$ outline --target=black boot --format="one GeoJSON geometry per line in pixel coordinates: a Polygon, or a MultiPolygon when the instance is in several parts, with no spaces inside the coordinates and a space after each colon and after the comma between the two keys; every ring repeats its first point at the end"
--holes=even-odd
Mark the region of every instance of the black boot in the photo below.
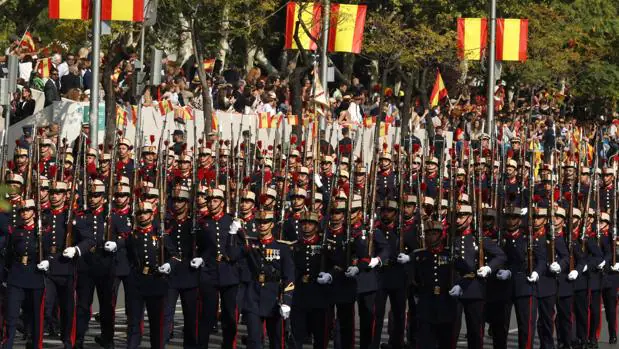
{"type": "Polygon", "coordinates": [[[616,344],[617,342],[617,338],[616,334],[612,334],[611,336],[610,334],[609,340],[609,344],[616,344]]]}

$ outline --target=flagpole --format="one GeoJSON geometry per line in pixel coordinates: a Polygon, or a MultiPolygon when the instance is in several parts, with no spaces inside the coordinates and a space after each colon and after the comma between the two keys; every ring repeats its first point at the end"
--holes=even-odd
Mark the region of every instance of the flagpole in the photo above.
{"type": "Polygon", "coordinates": [[[486,132],[490,135],[492,134],[494,117],[494,97],[495,75],[495,53],[496,31],[496,0],[490,0],[490,32],[488,66],[488,80],[487,103],[487,111],[486,132]]]}
{"type": "Polygon", "coordinates": [[[89,117],[90,131],[89,137],[93,147],[97,147],[98,143],[98,131],[99,97],[99,81],[100,59],[100,47],[101,25],[101,0],[93,0],[93,43],[91,55],[92,57],[92,82],[90,98],[90,113],[89,117]]]}
{"type": "MultiPolygon", "coordinates": [[[[323,86],[323,92],[326,102],[329,107],[328,73],[328,56],[327,58],[329,36],[330,18],[330,0],[323,0],[323,28],[322,39],[321,62],[321,78],[323,86]]],[[[327,115],[325,111],[323,118],[327,115]]],[[[317,132],[317,135],[320,135],[320,132],[317,132]]],[[[316,153],[315,156],[319,156],[316,153]]]]}
{"type": "Polygon", "coordinates": [[[29,23],[26,29],[21,37],[20,41],[17,47],[17,48],[21,49],[21,46],[24,41],[24,38],[26,34],[29,30],[30,25],[29,23]]]}

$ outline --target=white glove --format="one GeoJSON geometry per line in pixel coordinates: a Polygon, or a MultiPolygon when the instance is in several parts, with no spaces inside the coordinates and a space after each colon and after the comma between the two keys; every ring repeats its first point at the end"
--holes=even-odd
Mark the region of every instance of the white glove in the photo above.
{"type": "Polygon", "coordinates": [[[116,242],[112,241],[106,241],[104,245],[104,250],[108,252],[116,252],[117,248],[117,246],[116,242]]]}
{"type": "Polygon", "coordinates": [[[159,267],[158,266],[158,271],[163,274],[170,274],[171,270],[171,265],[168,263],[164,263],[164,264],[159,267]]]}
{"type": "Polygon", "coordinates": [[[449,295],[455,297],[460,297],[463,293],[462,289],[460,285],[456,285],[452,287],[449,292],[449,295]]]}
{"type": "Polygon", "coordinates": [[[587,271],[588,269],[588,265],[585,264],[584,268],[583,266],[583,273],[587,271]]]}
{"type": "Polygon", "coordinates": [[[598,270],[602,270],[604,267],[606,263],[606,262],[604,259],[597,267],[598,270]]]}
{"type": "Polygon", "coordinates": [[[611,270],[617,272],[619,272],[619,263],[615,263],[612,267],[611,265],[611,270]]]}
{"type": "Polygon", "coordinates": [[[70,259],[74,258],[77,252],[77,249],[74,247],[67,247],[63,252],[63,256],[70,259]]]}
{"type": "Polygon", "coordinates": [[[321,180],[321,176],[317,173],[315,173],[314,176],[314,182],[318,188],[322,188],[323,185],[321,180]]]}
{"type": "Polygon", "coordinates": [[[49,270],[49,266],[50,264],[48,260],[44,260],[37,264],[37,269],[42,271],[47,272],[49,270]]]}
{"type": "Polygon", "coordinates": [[[477,270],[477,275],[482,278],[486,278],[491,272],[492,271],[490,267],[488,266],[483,266],[477,270]]]}
{"type": "Polygon", "coordinates": [[[371,268],[374,268],[379,265],[380,261],[381,260],[377,257],[372,257],[368,265],[370,269],[371,268]]]}
{"type": "Polygon", "coordinates": [[[332,282],[332,278],[331,274],[323,272],[320,272],[317,278],[317,282],[322,285],[329,284],[332,282]]]}
{"type": "Polygon", "coordinates": [[[397,262],[401,264],[405,264],[409,262],[410,260],[410,256],[406,254],[402,253],[399,253],[397,258],[397,262]]]}
{"type": "Polygon", "coordinates": [[[559,274],[561,272],[561,268],[559,264],[557,262],[553,262],[549,267],[552,273],[559,274]]]}
{"type": "Polygon", "coordinates": [[[242,226],[239,220],[238,219],[234,219],[230,227],[229,234],[233,235],[237,234],[238,231],[242,226]]]}
{"type": "Polygon", "coordinates": [[[511,271],[509,270],[498,270],[496,275],[497,279],[502,280],[507,280],[511,278],[511,271]]]}
{"type": "Polygon", "coordinates": [[[534,283],[538,281],[539,277],[538,273],[535,271],[534,270],[528,278],[527,276],[527,280],[532,283],[534,283]]]}
{"type": "Polygon", "coordinates": [[[200,268],[203,264],[204,263],[203,258],[197,257],[198,258],[193,258],[190,263],[190,265],[191,267],[196,269],[200,268]]]}
{"type": "Polygon", "coordinates": [[[280,314],[284,320],[289,318],[291,309],[290,306],[286,305],[287,304],[282,304],[280,307],[280,314]]]}
{"type": "Polygon", "coordinates": [[[578,276],[578,271],[574,270],[573,270],[568,273],[568,280],[572,280],[570,281],[576,280],[576,279],[578,276]]]}
{"type": "Polygon", "coordinates": [[[359,272],[359,268],[356,266],[349,266],[346,271],[345,274],[345,276],[351,278],[356,276],[359,272]]]}

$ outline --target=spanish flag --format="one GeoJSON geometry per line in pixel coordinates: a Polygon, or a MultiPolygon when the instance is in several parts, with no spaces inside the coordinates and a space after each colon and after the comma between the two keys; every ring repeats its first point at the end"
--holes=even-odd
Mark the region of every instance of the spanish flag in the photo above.
{"type": "Polygon", "coordinates": [[[88,20],[90,17],[90,0],[48,0],[49,19],[75,19],[88,20]]]}
{"type": "Polygon", "coordinates": [[[36,51],[36,48],[35,43],[32,36],[30,32],[26,31],[23,36],[20,43],[20,47],[25,49],[29,51],[26,52],[32,52],[36,51]]]}
{"type": "Polygon", "coordinates": [[[298,116],[296,115],[288,114],[287,117],[287,121],[288,125],[293,126],[299,125],[298,124],[298,116]]]}
{"type": "MultiPolygon", "coordinates": [[[[294,39],[295,30],[299,17],[299,13],[301,16],[301,21],[310,32],[313,37],[315,38],[320,36],[321,22],[321,7],[320,3],[304,3],[288,2],[287,7],[285,45],[285,49],[299,49],[294,39]]],[[[301,24],[299,24],[298,33],[298,37],[303,49],[308,50],[316,50],[317,46],[316,42],[312,41],[303,29],[301,24]]]]}
{"type": "Polygon", "coordinates": [[[143,22],[144,18],[144,0],[102,0],[101,6],[101,19],[105,21],[120,21],[143,22]]]}
{"type": "Polygon", "coordinates": [[[457,45],[459,58],[465,60],[480,60],[487,46],[487,18],[457,18],[457,45]]]}
{"type": "Polygon", "coordinates": [[[160,114],[165,117],[166,115],[174,110],[172,103],[170,100],[162,100],[158,102],[160,114]]]}
{"type": "Polygon", "coordinates": [[[132,124],[137,126],[138,105],[132,105],[131,108],[132,124]]]}
{"type": "Polygon", "coordinates": [[[374,126],[376,122],[376,118],[374,117],[364,117],[363,120],[363,124],[365,128],[370,128],[374,127],[374,126]]]}
{"type": "Polygon", "coordinates": [[[40,59],[37,61],[36,70],[38,74],[39,74],[41,78],[48,78],[50,75],[53,65],[51,61],[51,58],[47,57],[49,58],[44,58],[40,59]]]}
{"type": "Polygon", "coordinates": [[[194,120],[194,112],[192,107],[190,106],[186,106],[182,108],[182,111],[184,120],[188,121],[189,120],[194,120]]]}
{"type": "Polygon", "coordinates": [[[127,115],[128,117],[128,114],[126,110],[119,105],[117,105],[116,108],[116,125],[119,126],[127,126],[128,120],[127,115]]]}
{"type": "Polygon", "coordinates": [[[272,122],[273,117],[269,113],[265,112],[262,112],[258,114],[258,128],[263,129],[271,128],[272,122]]]}
{"type": "Polygon", "coordinates": [[[359,54],[361,50],[367,7],[366,5],[353,5],[333,3],[331,6],[328,51],[331,52],[347,52],[359,54]]]}
{"type": "Polygon", "coordinates": [[[217,115],[214,111],[212,114],[211,123],[211,131],[213,132],[217,132],[218,130],[218,120],[217,115]]]}
{"type": "Polygon", "coordinates": [[[379,132],[379,137],[383,137],[388,135],[389,125],[390,124],[386,122],[382,122],[380,123],[379,132]]]}
{"type": "Polygon", "coordinates": [[[497,19],[496,48],[496,60],[503,61],[517,61],[524,62],[527,58],[528,23],[528,19],[497,19]]]}
{"type": "Polygon", "coordinates": [[[429,102],[431,107],[437,106],[442,99],[446,97],[447,97],[447,93],[448,93],[443,81],[440,71],[437,70],[437,74],[433,89],[430,98],[429,102]]]}
{"type": "Polygon", "coordinates": [[[204,59],[203,63],[203,67],[206,72],[213,72],[215,65],[215,61],[217,61],[213,58],[211,59],[204,59]]]}

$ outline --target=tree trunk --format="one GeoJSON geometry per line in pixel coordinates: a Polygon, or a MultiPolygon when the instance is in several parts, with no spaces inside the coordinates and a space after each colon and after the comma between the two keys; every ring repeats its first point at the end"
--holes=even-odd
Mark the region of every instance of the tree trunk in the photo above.
{"type": "Polygon", "coordinates": [[[415,73],[402,72],[402,77],[405,83],[405,92],[402,111],[402,125],[401,129],[403,137],[405,138],[409,135],[409,131],[412,131],[408,127],[410,120],[412,116],[412,107],[413,95],[415,91],[414,75],[415,73]]]}
{"type": "Polygon", "coordinates": [[[249,42],[247,42],[246,54],[245,65],[245,70],[246,74],[254,67],[255,63],[255,58],[257,49],[255,45],[254,45],[249,42]]]}
{"type": "Polygon", "coordinates": [[[207,82],[205,70],[200,68],[201,62],[203,62],[203,56],[199,48],[196,33],[194,18],[190,18],[190,23],[192,39],[192,44],[195,56],[197,60],[199,68],[197,69],[201,84],[202,90],[202,102],[204,118],[204,133],[208,135],[211,131],[211,126],[213,110],[212,105],[212,99],[210,94],[209,87],[207,82]]]}
{"type": "MultiPolygon", "coordinates": [[[[192,33],[189,31],[182,31],[179,36],[179,40],[180,44],[178,47],[177,58],[177,62],[179,65],[187,61],[193,53],[193,49],[192,42],[193,44],[192,33]]],[[[190,26],[190,25],[184,15],[181,12],[180,17],[181,27],[186,28],[190,26]]]]}
{"type": "MultiPolygon", "coordinates": [[[[292,109],[292,113],[300,118],[302,117],[302,85],[303,87],[302,80],[304,76],[305,67],[297,65],[294,69],[289,81],[290,85],[290,102],[292,109]]],[[[298,136],[301,136],[302,132],[301,121],[295,126],[293,126],[293,130],[292,132],[298,136]]]]}
{"type": "Polygon", "coordinates": [[[427,92],[427,73],[429,69],[426,65],[422,70],[419,75],[419,80],[418,91],[417,91],[421,98],[422,105],[427,109],[429,108],[429,104],[427,92]]]}
{"type": "Polygon", "coordinates": [[[229,6],[225,2],[222,11],[222,19],[220,29],[221,39],[220,37],[218,53],[216,58],[221,61],[220,71],[215,73],[220,73],[224,69],[227,53],[230,48],[228,40],[229,32],[229,6]]]}
{"type": "Polygon", "coordinates": [[[356,55],[348,53],[344,53],[344,60],[343,58],[344,64],[342,74],[342,76],[343,80],[348,82],[350,83],[352,77],[354,64],[356,60],[356,55]]]}
{"type": "Polygon", "coordinates": [[[273,66],[265,55],[263,49],[259,47],[255,55],[255,59],[258,65],[265,69],[268,74],[269,75],[273,75],[278,73],[278,70],[273,66]]]}
{"type": "Polygon", "coordinates": [[[109,145],[113,143],[114,136],[116,129],[116,97],[113,82],[111,78],[115,67],[124,59],[128,57],[123,50],[124,46],[124,42],[123,38],[119,38],[111,44],[106,56],[107,58],[112,57],[109,61],[106,58],[106,63],[103,68],[102,83],[105,94],[104,100],[105,104],[106,126],[104,143],[109,145]]]}

